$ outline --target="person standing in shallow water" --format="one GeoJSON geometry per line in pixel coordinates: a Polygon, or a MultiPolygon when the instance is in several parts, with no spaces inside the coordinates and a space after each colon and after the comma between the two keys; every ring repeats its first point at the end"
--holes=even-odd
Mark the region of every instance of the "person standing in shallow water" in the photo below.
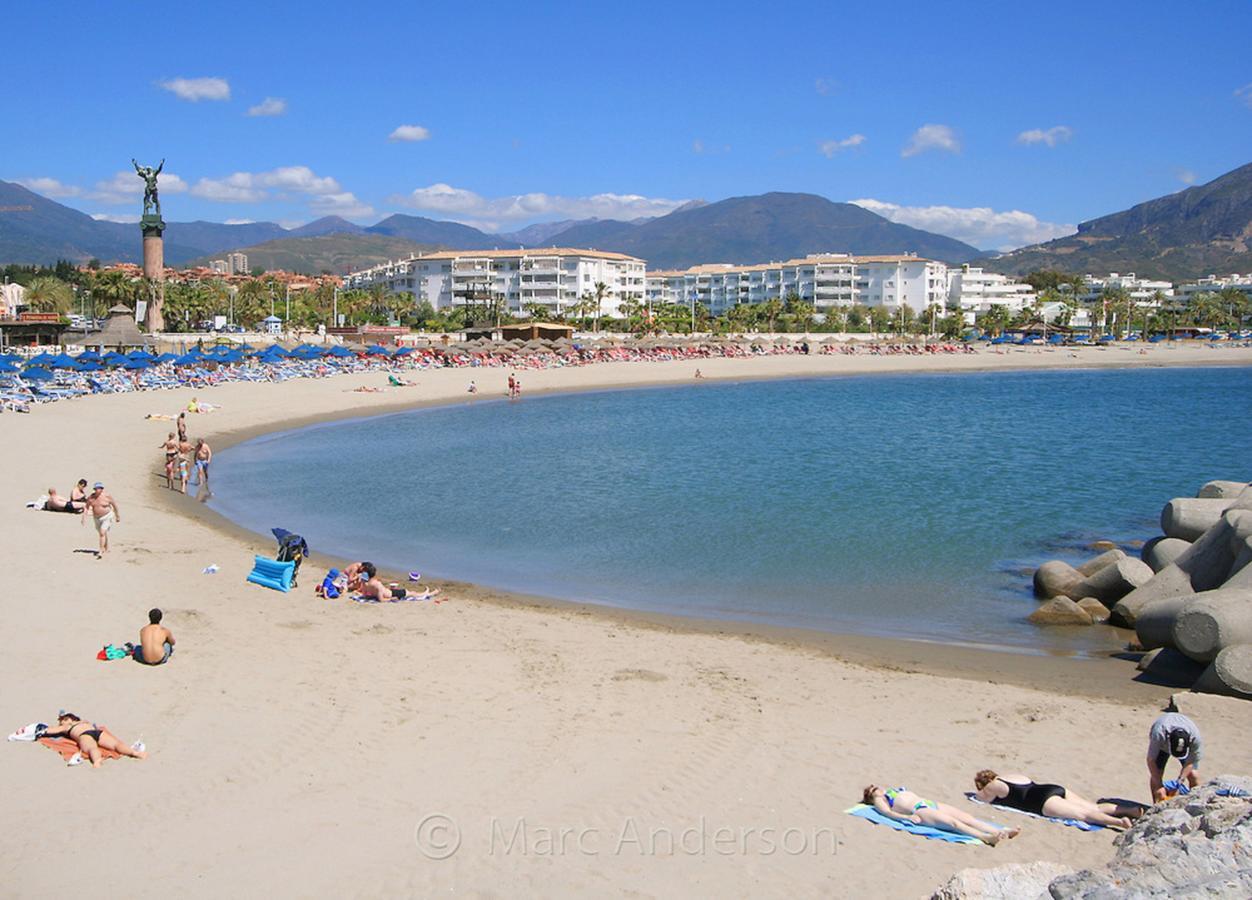
{"type": "Polygon", "coordinates": [[[205,491],[209,491],[209,468],[212,457],[212,450],[207,442],[202,438],[197,440],[195,450],[195,466],[199,482],[205,491]]]}

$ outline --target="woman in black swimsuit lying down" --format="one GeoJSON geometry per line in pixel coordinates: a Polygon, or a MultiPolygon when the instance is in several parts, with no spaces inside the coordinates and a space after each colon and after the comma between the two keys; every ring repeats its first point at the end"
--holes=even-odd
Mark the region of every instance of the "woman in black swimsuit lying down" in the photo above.
{"type": "Polygon", "coordinates": [[[981,770],[975,776],[976,796],[979,801],[1048,817],[1069,819],[1115,828],[1130,828],[1130,816],[1137,816],[1140,810],[1110,802],[1094,803],[1059,785],[1036,783],[1027,776],[1020,774],[999,775],[991,770],[981,770]]]}
{"type": "Polygon", "coordinates": [[[58,716],[58,725],[42,732],[41,737],[66,737],[76,742],[82,752],[90,761],[94,768],[98,768],[102,765],[101,749],[115,752],[120,755],[140,759],[146,758],[146,753],[140,744],[127,746],[106,728],[82,721],[79,717],[71,713],[63,713],[58,716]]]}

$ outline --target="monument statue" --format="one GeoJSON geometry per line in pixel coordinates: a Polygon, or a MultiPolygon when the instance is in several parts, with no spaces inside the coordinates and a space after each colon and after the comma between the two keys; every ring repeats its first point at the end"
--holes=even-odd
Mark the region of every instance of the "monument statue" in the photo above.
{"type": "Polygon", "coordinates": [[[143,178],[145,182],[143,214],[146,216],[153,212],[159,218],[161,213],[158,192],[158,176],[163,168],[164,158],[156,168],[139,165],[133,157],[132,162],[139,177],[143,178]]]}

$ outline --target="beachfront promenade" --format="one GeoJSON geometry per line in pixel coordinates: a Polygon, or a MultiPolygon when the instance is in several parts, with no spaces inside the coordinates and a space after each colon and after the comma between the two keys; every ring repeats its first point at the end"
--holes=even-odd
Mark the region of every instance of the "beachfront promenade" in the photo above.
{"type": "MultiPolygon", "coordinates": [[[[388,389],[380,365],[327,378],[245,381],[89,396],[34,406],[30,415],[3,415],[0,497],[9,510],[0,531],[5,563],[34,565],[38,580],[0,607],[12,645],[0,664],[6,689],[0,707],[12,729],[68,708],[147,744],[149,759],[69,769],[43,748],[7,743],[0,787],[15,813],[0,831],[0,856],[7,885],[55,884],[61,893],[92,889],[147,868],[152,884],[193,897],[236,891],[288,895],[511,892],[753,895],[923,896],[961,867],[1050,858],[1078,867],[1106,862],[1114,837],[1025,819],[1021,836],[994,849],[921,841],[842,815],[868,783],[906,783],[927,796],[957,804],[980,768],[1026,769],[1090,795],[1144,795],[1143,750],[1147,729],[1170,689],[1133,682],[1127,662],[1022,657],[898,642],[775,634],[764,640],[726,623],[709,626],[527,600],[468,585],[443,585],[447,602],[379,607],[316,599],[312,569],[299,590],[284,596],[243,582],[254,552],[271,553],[272,540],[227,527],[191,499],[165,490],[157,447],[170,425],[144,416],[177,413],[196,395],[220,409],[190,418],[189,431],[220,448],[245,437],[306,422],[465,399],[470,376],[484,397],[503,396],[508,367],[431,368],[405,373],[417,386],[388,389]],[[95,533],[76,518],[22,509],[49,484],[67,487],[80,477],[104,482],[123,512],[109,559],[74,552],[95,545],[95,533]],[[180,643],[174,661],[159,669],[94,659],[102,643],[132,640],[151,606],[160,606],[180,643]],[[791,843],[769,850],[761,833],[768,828],[791,843]]],[[[1020,349],[947,355],[781,354],[533,368],[524,372],[525,393],[691,382],[697,364],[708,380],[905,371],[951,372],[1054,367],[1252,364],[1249,348],[1020,349]]],[[[1203,720],[1208,773],[1252,771],[1248,712],[1216,701],[1203,720]]]]}

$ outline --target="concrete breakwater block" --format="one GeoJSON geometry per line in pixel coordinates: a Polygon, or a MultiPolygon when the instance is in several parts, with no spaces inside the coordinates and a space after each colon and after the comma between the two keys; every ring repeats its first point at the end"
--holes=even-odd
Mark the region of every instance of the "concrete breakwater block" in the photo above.
{"type": "Polygon", "coordinates": [[[1057,596],[1070,596],[1070,590],[1083,579],[1083,575],[1067,563],[1057,560],[1044,562],[1035,572],[1033,582],[1035,595],[1040,597],[1049,598],[1057,596]]]}
{"type": "Polygon", "coordinates": [[[1159,572],[1167,566],[1174,562],[1191,547],[1191,542],[1176,538],[1161,536],[1147,542],[1141,550],[1141,559],[1150,566],[1154,572],[1159,572]]]}
{"type": "MultiPolygon", "coordinates": [[[[1233,539],[1237,536],[1233,521],[1243,522],[1236,509],[1236,513],[1228,512],[1185,551],[1180,557],[1157,573],[1150,580],[1122,598],[1113,608],[1111,623],[1133,628],[1139,612],[1149,603],[1162,598],[1212,590],[1222,586],[1229,576],[1234,560],[1232,552],[1233,539]]],[[[1245,508],[1244,503],[1252,504],[1252,492],[1245,491],[1234,502],[1239,509],[1245,508]]]]}
{"type": "Polygon", "coordinates": [[[1216,499],[1235,498],[1250,486],[1246,483],[1233,481],[1215,480],[1209,482],[1202,486],[1196,496],[1203,499],[1216,499]]]}
{"type": "Polygon", "coordinates": [[[1252,644],[1242,644],[1224,649],[1201,675],[1193,686],[1193,690],[1203,692],[1252,699],[1252,644]]]}
{"type": "Polygon", "coordinates": [[[1140,645],[1149,650],[1164,647],[1175,648],[1174,627],[1178,617],[1184,606],[1198,596],[1204,595],[1187,594],[1164,598],[1149,603],[1141,610],[1135,623],[1136,634],[1140,645]]]}
{"type": "MultiPolygon", "coordinates": [[[[1252,644],[1252,590],[1223,589],[1186,597],[1178,610],[1173,626],[1172,643],[1181,651],[1197,661],[1210,662],[1225,648],[1241,644],[1252,644]]],[[[1142,611],[1137,629],[1162,606],[1174,602],[1172,598],[1152,604],[1142,611]]]]}
{"type": "Polygon", "coordinates": [[[1069,596],[1086,597],[1094,597],[1110,607],[1127,594],[1151,580],[1155,574],[1149,566],[1141,560],[1128,557],[1123,557],[1085,578],[1071,589],[1074,593],[1069,596]]]}
{"type": "Polygon", "coordinates": [[[1160,519],[1162,531],[1166,536],[1194,542],[1206,531],[1217,523],[1231,502],[1228,498],[1207,499],[1195,498],[1175,498],[1167,503],[1163,508],[1160,519]]]}
{"type": "Polygon", "coordinates": [[[1093,575],[1108,566],[1127,556],[1121,549],[1111,548],[1088,561],[1076,567],[1076,571],[1086,578],[1093,575]]]}
{"type": "Polygon", "coordinates": [[[1028,617],[1031,622],[1038,625],[1089,625],[1093,624],[1092,616],[1069,597],[1058,596],[1044,602],[1028,617]]]}
{"type": "Polygon", "coordinates": [[[1144,654],[1137,664],[1137,669],[1145,674],[1147,681],[1181,687],[1190,687],[1206,669],[1205,665],[1194,661],[1172,648],[1162,647],[1150,651],[1144,654]]]}

